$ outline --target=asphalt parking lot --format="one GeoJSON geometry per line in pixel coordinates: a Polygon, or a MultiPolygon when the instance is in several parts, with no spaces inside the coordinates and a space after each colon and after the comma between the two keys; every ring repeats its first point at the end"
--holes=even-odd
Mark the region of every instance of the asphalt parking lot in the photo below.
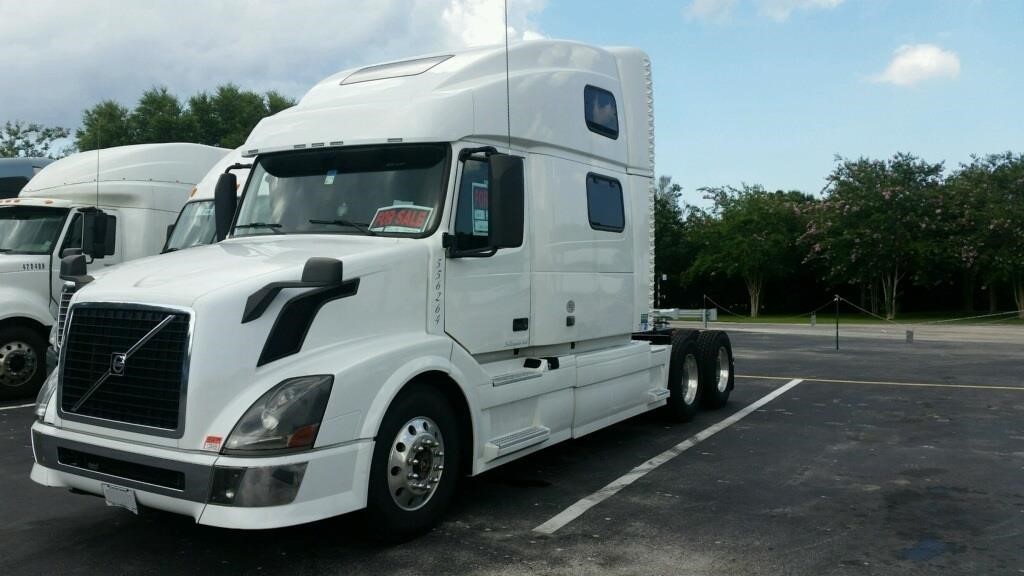
{"type": "Polygon", "coordinates": [[[383,547],[361,539],[359,517],[346,517],[295,528],[261,532],[235,532],[195,526],[190,519],[161,514],[137,516],[105,507],[102,500],[36,486],[28,478],[31,460],[27,429],[32,419],[31,408],[0,408],[0,574],[111,573],[380,574],[1024,574],[1024,330],[1016,342],[920,341],[913,344],[868,336],[844,340],[838,353],[827,335],[732,331],[740,378],[729,406],[682,425],[668,425],[653,414],[641,416],[575,441],[564,443],[463,483],[458,504],[434,532],[401,546],[383,547]],[[687,447],[609,495],[601,490],[672,447],[687,447]],[[604,499],[576,516],[565,513],[597,493],[604,499]],[[535,530],[555,518],[568,519],[546,534],[535,530]],[[789,388],[755,410],[748,408],[782,387],[789,388]],[[704,431],[700,443],[686,442],[704,431]]]}

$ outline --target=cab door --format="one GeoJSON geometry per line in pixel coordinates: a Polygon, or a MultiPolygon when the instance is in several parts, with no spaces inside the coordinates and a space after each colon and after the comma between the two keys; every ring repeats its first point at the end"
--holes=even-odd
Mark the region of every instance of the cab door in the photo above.
{"type": "MultiPolygon", "coordinates": [[[[517,248],[502,248],[490,254],[486,251],[471,256],[449,257],[446,268],[445,297],[445,331],[473,355],[524,347],[530,343],[531,285],[528,216],[530,204],[526,193],[523,241],[517,248]]],[[[482,156],[470,156],[462,159],[457,167],[459,171],[450,234],[458,239],[460,252],[475,248],[484,249],[488,246],[489,214],[488,195],[490,175],[487,160],[482,156]]]]}

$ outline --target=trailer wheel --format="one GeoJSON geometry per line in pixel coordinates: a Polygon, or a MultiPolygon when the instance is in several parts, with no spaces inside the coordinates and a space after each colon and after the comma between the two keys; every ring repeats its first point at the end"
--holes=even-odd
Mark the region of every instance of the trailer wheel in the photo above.
{"type": "Polygon", "coordinates": [[[716,409],[725,405],[734,386],[735,375],[734,362],[730,339],[726,333],[721,331],[706,331],[699,334],[696,343],[700,365],[702,388],[701,395],[702,403],[706,408],[716,409]]]}
{"type": "Polygon", "coordinates": [[[677,333],[673,338],[669,369],[669,377],[668,388],[670,392],[664,411],[670,420],[677,422],[688,422],[696,415],[701,393],[698,351],[693,334],[677,333]]]}
{"type": "Polygon", "coordinates": [[[376,440],[370,473],[366,518],[374,538],[382,541],[399,542],[423,533],[437,522],[453,500],[461,462],[461,446],[455,413],[443,396],[427,385],[416,384],[400,393],[386,412],[376,440]]]}
{"type": "Polygon", "coordinates": [[[30,397],[37,393],[46,376],[46,340],[30,328],[18,325],[0,329],[0,400],[30,397]]]}

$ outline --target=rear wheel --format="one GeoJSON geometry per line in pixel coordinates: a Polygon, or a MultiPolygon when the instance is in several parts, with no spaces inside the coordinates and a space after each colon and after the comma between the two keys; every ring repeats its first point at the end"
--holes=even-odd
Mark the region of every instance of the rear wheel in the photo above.
{"type": "Polygon", "coordinates": [[[724,331],[704,331],[697,337],[696,342],[701,373],[702,388],[701,393],[702,405],[714,409],[724,406],[727,402],[734,385],[734,360],[729,337],[724,331]]]}
{"type": "Polygon", "coordinates": [[[461,440],[458,436],[456,415],[441,393],[425,385],[413,385],[395,399],[385,415],[378,434],[371,467],[366,515],[373,536],[379,540],[398,542],[426,531],[438,521],[453,499],[461,463],[461,440]]]}
{"type": "Polygon", "coordinates": [[[676,334],[673,339],[670,361],[668,387],[670,394],[664,410],[669,419],[676,422],[686,422],[692,419],[696,414],[701,393],[698,351],[695,341],[691,334],[676,334]]]}
{"type": "Polygon", "coordinates": [[[28,398],[37,393],[46,376],[46,340],[35,331],[27,327],[15,326],[0,329],[0,399],[28,398]]]}

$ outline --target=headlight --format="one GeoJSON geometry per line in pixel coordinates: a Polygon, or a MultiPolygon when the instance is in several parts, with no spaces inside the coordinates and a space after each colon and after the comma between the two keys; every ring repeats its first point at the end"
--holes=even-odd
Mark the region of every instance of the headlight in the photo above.
{"type": "Polygon", "coordinates": [[[48,406],[56,391],[58,379],[56,369],[46,379],[39,392],[36,399],[36,404],[35,413],[38,420],[43,420],[48,406]]]}
{"type": "Polygon", "coordinates": [[[300,450],[311,448],[315,441],[330,396],[333,380],[331,374],[299,377],[283,381],[265,394],[247,410],[235,426],[224,445],[224,452],[228,453],[237,451],[300,450]]]}

